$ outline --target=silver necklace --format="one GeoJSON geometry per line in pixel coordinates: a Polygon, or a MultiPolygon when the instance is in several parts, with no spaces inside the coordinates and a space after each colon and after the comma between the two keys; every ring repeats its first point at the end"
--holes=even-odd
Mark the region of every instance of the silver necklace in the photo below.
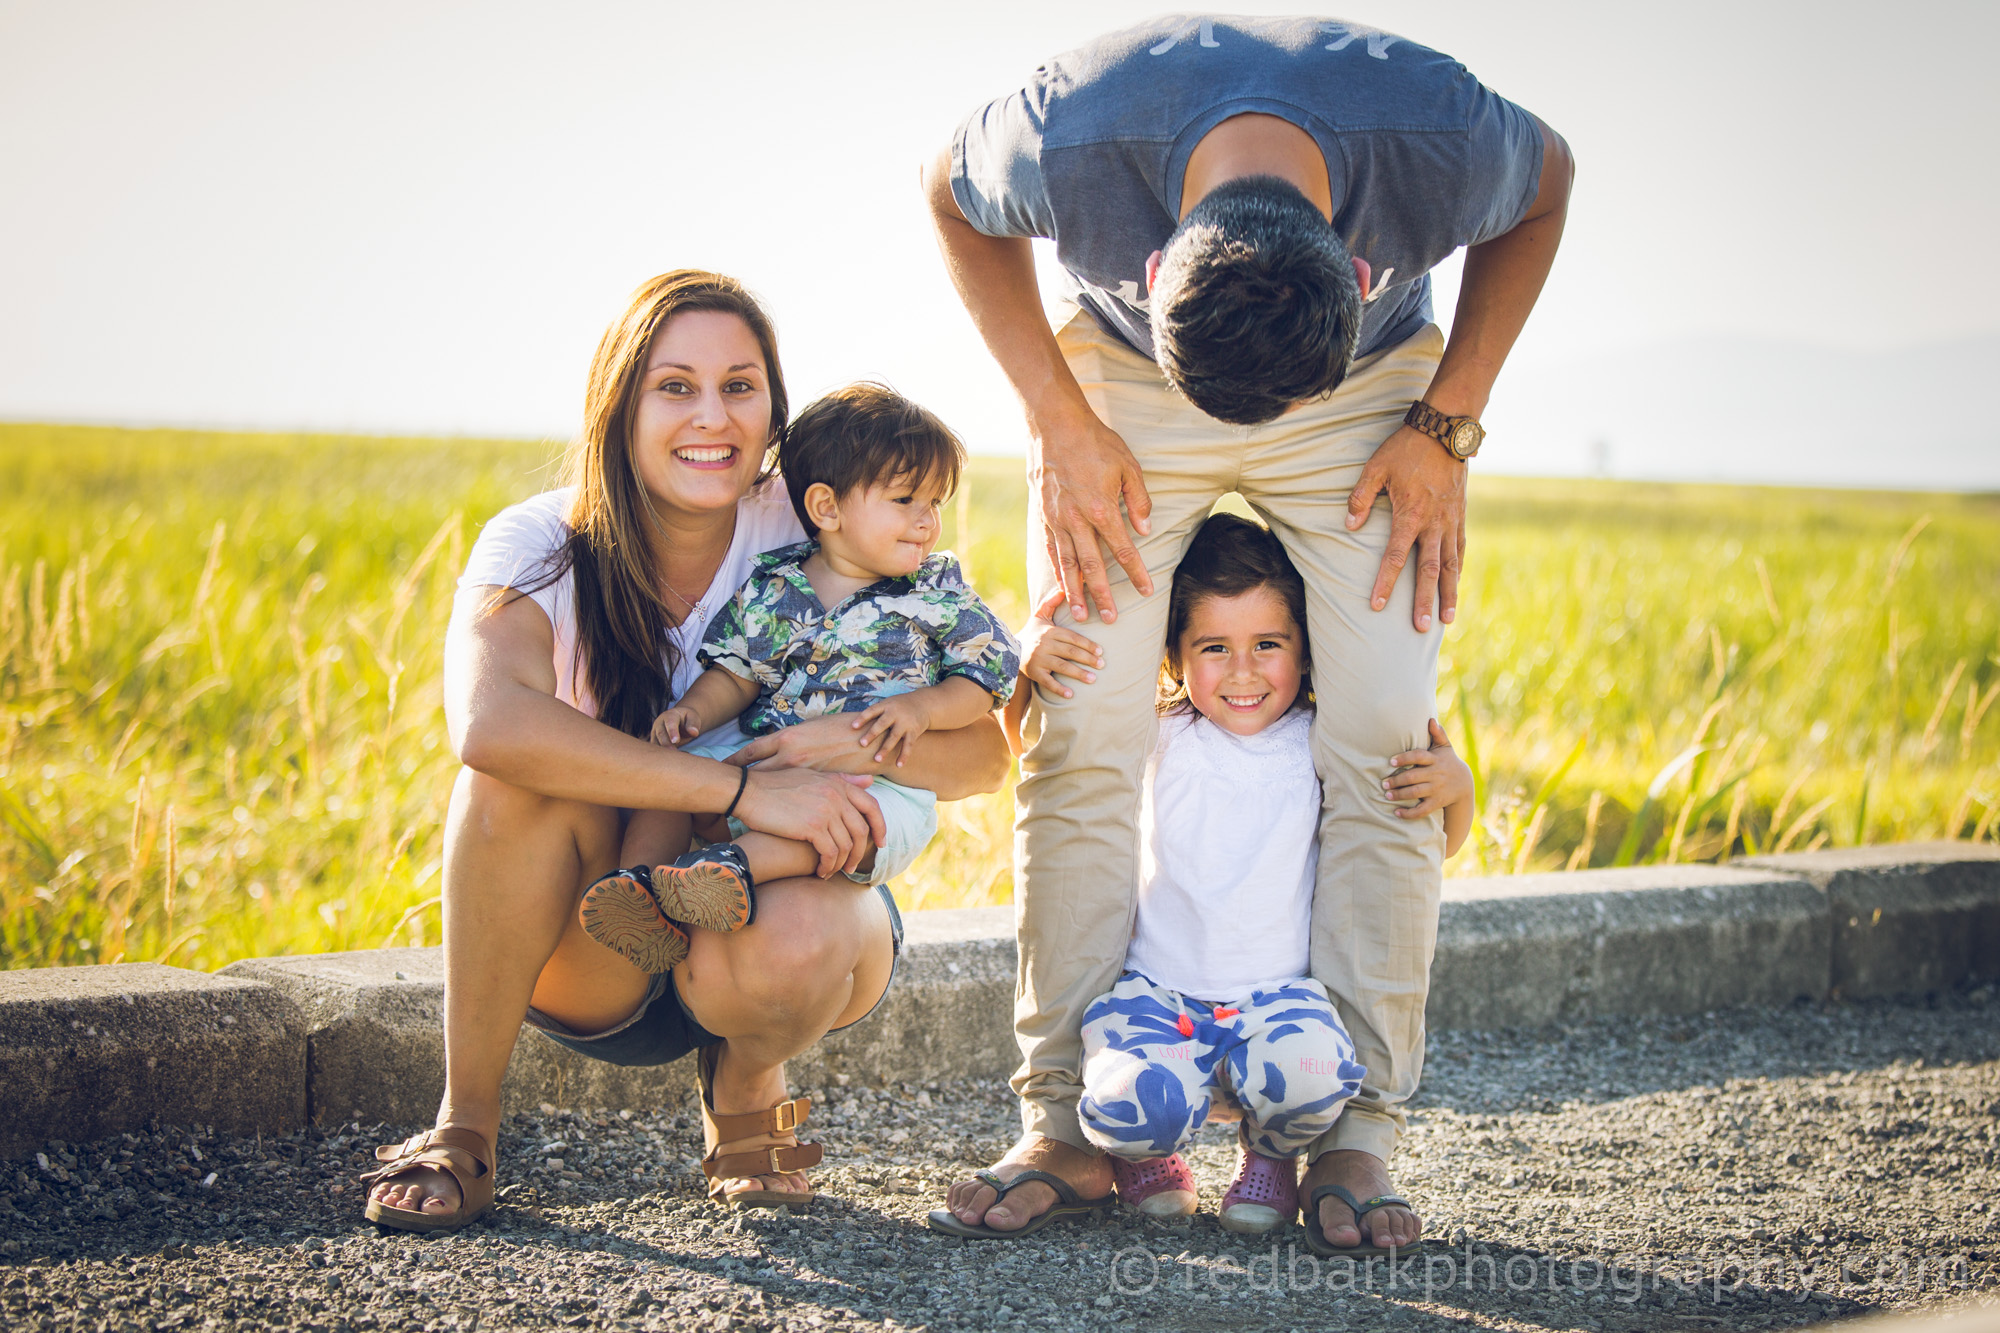
{"type": "Polygon", "coordinates": [[[702,619],[706,617],[705,592],[702,600],[690,598],[665,580],[663,575],[661,582],[671,594],[680,600],[689,608],[686,618],[702,619]]]}

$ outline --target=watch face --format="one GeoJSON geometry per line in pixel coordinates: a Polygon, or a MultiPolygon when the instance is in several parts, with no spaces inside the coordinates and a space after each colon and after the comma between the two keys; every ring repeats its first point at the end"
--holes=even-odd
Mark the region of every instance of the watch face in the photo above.
{"type": "Polygon", "coordinates": [[[1450,445],[1452,452],[1461,458],[1468,458],[1475,454],[1482,440],[1483,433],[1477,423],[1470,421],[1462,422],[1453,430],[1450,445]]]}

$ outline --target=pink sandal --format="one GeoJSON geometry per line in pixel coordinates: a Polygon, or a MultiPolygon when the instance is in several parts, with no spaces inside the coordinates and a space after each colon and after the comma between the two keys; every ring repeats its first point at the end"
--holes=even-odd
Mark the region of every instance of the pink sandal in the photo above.
{"type": "Polygon", "coordinates": [[[1111,1161],[1117,1196],[1125,1204],[1148,1216],[1161,1217],[1190,1216],[1196,1211],[1198,1200],[1197,1189],[1189,1168],[1180,1155],[1134,1162],[1112,1155],[1111,1161]]]}
{"type": "Polygon", "coordinates": [[[1224,1229],[1242,1234],[1263,1235],[1294,1220],[1299,1210],[1297,1159],[1271,1159],[1256,1153],[1242,1142],[1242,1159],[1236,1176],[1223,1198],[1219,1221],[1224,1229]]]}

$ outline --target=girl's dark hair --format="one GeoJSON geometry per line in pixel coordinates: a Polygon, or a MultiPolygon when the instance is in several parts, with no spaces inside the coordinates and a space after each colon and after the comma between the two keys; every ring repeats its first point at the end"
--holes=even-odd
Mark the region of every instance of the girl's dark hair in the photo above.
{"type": "Polygon", "coordinates": [[[1211,515],[1197,532],[1174,574],[1156,709],[1162,714],[1182,712],[1191,707],[1178,645],[1196,606],[1206,599],[1234,597],[1264,587],[1279,593],[1303,640],[1307,622],[1304,583],[1280,541],[1266,527],[1231,513],[1211,515]]]}
{"type": "Polygon", "coordinates": [[[771,408],[767,462],[787,422],[788,404],[772,322],[754,296],[735,278],[699,270],[676,270],[642,283],[599,342],[588,377],[583,426],[564,455],[562,480],[574,490],[564,519],[571,534],[525,586],[497,594],[490,608],[573,575],[577,624],[576,663],[595,703],[598,720],[632,736],[645,736],[657,714],[671,702],[671,679],[680,657],[669,631],[681,621],[660,592],[657,518],[632,458],[632,432],[652,339],[671,317],[693,311],[722,312],[739,316],[757,340],[764,357],[771,408]]]}

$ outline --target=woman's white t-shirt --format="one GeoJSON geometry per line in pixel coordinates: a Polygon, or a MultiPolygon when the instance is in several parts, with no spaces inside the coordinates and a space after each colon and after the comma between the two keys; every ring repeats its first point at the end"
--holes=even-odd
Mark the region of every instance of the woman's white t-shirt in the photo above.
{"type": "Polygon", "coordinates": [[[1309,747],[1313,710],[1298,707],[1258,734],[1238,737],[1194,712],[1163,718],[1146,776],[1141,822],[1141,873],[1136,922],[1125,965],[1166,988],[1203,1000],[1225,1000],[1307,976],[1311,911],[1316,869],[1321,790],[1309,747]]]}
{"type": "MultiPolygon", "coordinates": [[[[678,662],[669,687],[677,699],[700,673],[696,653],[709,622],[747,578],[756,555],[806,539],[781,477],[773,477],[753,487],[738,503],[736,524],[731,544],[709,587],[683,623],[671,630],[678,662]]],[[[571,535],[564,519],[573,490],[565,488],[545,492],[501,511],[482,528],[458,583],[459,597],[482,595],[472,591],[496,586],[523,588],[537,581],[551,556],[571,535]]],[[[527,594],[546,613],[554,632],[554,666],[557,679],[556,697],[592,717],[597,712],[576,652],[577,634],[573,573],[565,572],[561,578],[527,594]]],[[[735,727],[733,723],[703,739],[726,739],[735,727]]]]}

